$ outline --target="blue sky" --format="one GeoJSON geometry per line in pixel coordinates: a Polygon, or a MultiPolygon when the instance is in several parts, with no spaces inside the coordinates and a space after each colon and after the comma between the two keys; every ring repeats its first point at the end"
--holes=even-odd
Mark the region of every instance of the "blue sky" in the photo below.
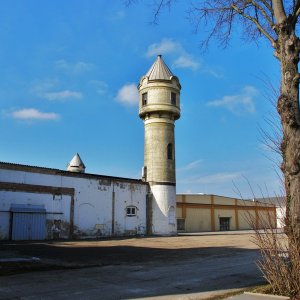
{"type": "Polygon", "coordinates": [[[269,118],[274,109],[265,96],[266,87],[264,81],[268,77],[276,86],[279,78],[279,67],[268,44],[262,41],[258,45],[241,42],[237,31],[228,49],[221,49],[214,41],[205,54],[199,50],[199,40],[205,36],[203,27],[196,35],[186,15],[186,1],[178,1],[172,9],[161,14],[159,25],[151,25],[152,7],[142,2],[126,8],[123,1],[69,0],[61,1],[3,0],[0,12],[0,107],[1,161],[63,169],[76,152],[80,153],[89,173],[135,178],[140,178],[143,164],[143,123],[138,117],[137,94],[136,87],[141,76],[147,72],[159,53],[163,58],[174,74],[178,76],[182,85],[181,102],[182,116],[176,123],[177,192],[208,193],[237,197],[240,192],[244,198],[253,197],[248,181],[257,197],[281,192],[281,184],[272,161],[276,158],[261,142],[260,128],[268,129],[265,118],[269,118]]]}

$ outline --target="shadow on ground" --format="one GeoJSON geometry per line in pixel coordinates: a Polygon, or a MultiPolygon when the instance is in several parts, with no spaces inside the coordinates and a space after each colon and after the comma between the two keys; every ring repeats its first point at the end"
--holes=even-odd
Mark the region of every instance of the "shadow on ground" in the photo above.
{"type": "Polygon", "coordinates": [[[166,249],[149,247],[125,246],[101,246],[101,242],[97,241],[89,241],[87,246],[81,245],[81,242],[86,244],[86,241],[76,241],[77,246],[72,245],[66,246],[61,246],[61,241],[53,241],[43,242],[40,241],[36,242],[3,242],[0,244],[1,250],[7,253],[13,253],[14,257],[29,257],[39,258],[40,260],[27,261],[21,262],[0,262],[0,275],[6,274],[3,272],[6,266],[14,266],[14,270],[21,269],[18,271],[29,271],[32,264],[32,270],[39,270],[38,266],[47,270],[52,266],[56,269],[62,268],[87,267],[96,266],[140,263],[161,262],[168,263],[174,261],[179,261],[188,260],[197,257],[203,258],[213,256],[221,256],[234,257],[238,253],[253,251],[257,253],[257,250],[227,247],[186,248],[174,249],[166,249]]]}
{"type": "Polygon", "coordinates": [[[37,242],[0,242],[0,253],[11,253],[16,257],[38,257],[41,261],[0,263],[1,285],[6,287],[3,297],[32,297],[29,299],[51,299],[50,295],[55,294],[57,299],[84,299],[98,299],[100,292],[103,299],[135,299],[148,297],[168,295],[170,300],[177,295],[183,295],[197,293],[202,293],[201,299],[225,290],[239,289],[259,284],[263,282],[261,275],[255,264],[255,260],[259,257],[259,250],[236,247],[208,247],[186,248],[170,249],[155,247],[155,243],[150,247],[115,245],[110,247],[106,242],[105,246],[99,241],[77,241],[65,243],[61,241],[42,241],[37,242]],[[8,276],[2,276],[25,272],[31,273],[8,276]],[[47,272],[31,272],[33,271],[49,271],[47,272]]]}

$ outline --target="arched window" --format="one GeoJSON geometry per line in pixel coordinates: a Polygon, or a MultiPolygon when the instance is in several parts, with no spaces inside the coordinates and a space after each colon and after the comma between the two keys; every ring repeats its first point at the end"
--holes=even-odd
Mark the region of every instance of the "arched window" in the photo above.
{"type": "Polygon", "coordinates": [[[173,159],[173,147],[172,143],[169,143],[167,147],[167,158],[171,160],[173,159]]]}
{"type": "Polygon", "coordinates": [[[172,105],[176,105],[176,93],[172,92],[171,93],[171,103],[172,105]]]}
{"type": "Polygon", "coordinates": [[[142,105],[147,105],[148,96],[147,93],[143,93],[142,96],[142,105]]]}

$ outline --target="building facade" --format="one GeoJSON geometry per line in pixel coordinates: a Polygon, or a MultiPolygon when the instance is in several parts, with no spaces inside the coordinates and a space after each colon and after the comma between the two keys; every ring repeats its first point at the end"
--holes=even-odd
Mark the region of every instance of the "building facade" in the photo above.
{"type": "Polygon", "coordinates": [[[185,232],[218,231],[241,230],[247,230],[255,228],[264,228],[270,224],[272,228],[276,228],[276,208],[273,204],[254,201],[244,200],[221,196],[201,194],[178,194],[176,199],[177,201],[177,216],[178,232],[185,232]]]}
{"type": "Polygon", "coordinates": [[[148,184],[141,180],[104,176],[21,165],[4,163],[0,163],[0,239],[26,240],[37,239],[68,238],[80,238],[128,235],[146,234],[146,197],[148,193],[148,184]]]}

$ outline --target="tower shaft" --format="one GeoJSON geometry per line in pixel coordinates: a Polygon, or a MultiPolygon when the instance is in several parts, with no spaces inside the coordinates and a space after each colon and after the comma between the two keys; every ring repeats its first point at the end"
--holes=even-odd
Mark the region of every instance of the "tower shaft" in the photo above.
{"type": "Polygon", "coordinates": [[[145,119],[144,123],[145,125],[145,134],[144,157],[144,165],[147,166],[147,175],[146,179],[149,183],[153,184],[158,183],[173,183],[175,186],[175,153],[174,149],[175,144],[174,135],[174,121],[170,119],[170,115],[162,115],[159,117],[158,115],[154,114],[145,119]]]}

